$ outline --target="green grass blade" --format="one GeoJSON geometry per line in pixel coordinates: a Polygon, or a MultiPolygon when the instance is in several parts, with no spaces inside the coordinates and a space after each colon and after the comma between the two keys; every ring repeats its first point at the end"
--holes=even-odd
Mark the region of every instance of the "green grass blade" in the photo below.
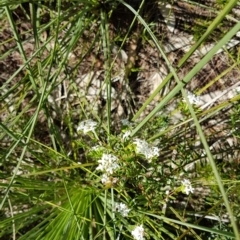
{"type": "MultiPolygon", "coordinates": [[[[197,49],[208,37],[216,28],[221,22],[223,19],[231,10],[237,3],[239,1],[235,0],[234,1],[230,1],[213,21],[210,25],[207,30],[199,40],[194,45],[184,56],[179,62],[177,66],[177,69],[181,68],[184,64],[197,49]]],[[[172,71],[157,88],[145,102],[143,105],[135,115],[132,120],[135,121],[140,115],[144,110],[151,102],[159,92],[173,76],[173,75],[172,71]]],[[[131,6],[124,2],[120,1],[121,2],[127,7],[137,16],[139,20],[144,26],[158,48],[162,54],[163,51],[161,49],[159,42],[147,24],[138,14],[131,6]]],[[[166,62],[166,57],[165,60],[166,62]]]]}
{"type": "Polygon", "coordinates": [[[234,234],[232,233],[222,231],[211,228],[209,228],[202,226],[196,225],[189,223],[183,222],[173,219],[168,218],[166,217],[153,214],[145,212],[141,212],[149,216],[151,216],[158,219],[163,220],[167,223],[171,222],[174,223],[184,226],[188,227],[189,228],[197,229],[199,230],[208,232],[218,234],[216,235],[221,235],[227,237],[233,238],[234,240],[234,234]]]}
{"type": "Polygon", "coordinates": [[[188,82],[190,82],[193,77],[210,61],[214,54],[215,53],[220,49],[238,32],[240,28],[240,21],[211,49],[195,67],[184,77],[182,81],[178,83],[176,87],[163,99],[142,122],[138,124],[136,128],[132,130],[132,136],[134,136],[147,122],[175,96],[188,82]]]}

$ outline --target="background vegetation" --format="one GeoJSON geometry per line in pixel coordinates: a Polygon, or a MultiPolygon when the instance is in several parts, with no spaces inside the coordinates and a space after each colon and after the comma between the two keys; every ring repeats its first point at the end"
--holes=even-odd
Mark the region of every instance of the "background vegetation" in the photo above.
{"type": "Polygon", "coordinates": [[[222,1],[183,1],[179,2],[102,0],[47,1],[0,0],[0,52],[0,107],[0,164],[1,208],[0,239],[144,239],[224,239],[240,239],[239,230],[240,173],[239,162],[239,116],[240,110],[238,85],[240,56],[239,39],[240,24],[239,19],[240,2],[236,0],[222,1]],[[169,52],[166,44],[185,35],[193,38],[184,51],[182,46],[169,52]],[[164,73],[161,81],[156,80],[153,85],[150,80],[156,75],[148,75],[154,65],[155,73],[164,73]],[[143,228],[142,236],[136,237],[137,226],[143,228]],[[227,43],[236,41],[230,49],[227,43]],[[208,46],[212,46],[206,52],[201,52],[208,46]],[[213,68],[215,75],[210,75],[213,68]]]}

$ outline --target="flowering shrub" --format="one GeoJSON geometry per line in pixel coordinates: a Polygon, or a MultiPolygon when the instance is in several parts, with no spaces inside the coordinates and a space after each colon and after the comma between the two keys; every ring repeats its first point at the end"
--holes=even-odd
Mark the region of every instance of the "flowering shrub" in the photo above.
{"type": "Polygon", "coordinates": [[[211,1],[188,1],[184,3],[169,1],[29,1],[4,1],[0,7],[2,24],[0,33],[1,43],[1,107],[0,116],[1,196],[0,239],[67,239],[112,240],[133,239],[137,240],[182,239],[221,239],[240,239],[238,227],[240,213],[239,208],[239,118],[240,114],[239,73],[240,56],[238,51],[240,22],[237,1],[225,1],[222,8],[211,1]],[[185,15],[190,10],[191,22],[186,33],[177,26],[173,33],[167,33],[169,25],[166,20],[171,20],[171,30],[177,19],[173,15],[181,9],[185,15]],[[203,34],[193,41],[191,33],[194,23],[204,26],[203,34]],[[84,116],[95,118],[82,121],[77,127],[75,122],[84,116]],[[160,12],[164,21],[157,21],[160,12]],[[212,221],[217,222],[218,229],[213,227],[212,221]],[[132,120],[125,119],[118,121],[123,115],[132,120]],[[203,14],[192,14],[192,10],[203,14]],[[227,228],[223,227],[224,220],[227,228]]]}
{"type": "MultiPolygon", "coordinates": [[[[185,179],[182,181],[174,176],[169,175],[169,173],[163,171],[159,157],[161,153],[161,141],[156,141],[152,143],[140,138],[132,138],[132,124],[123,120],[122,131],[117,135],[104,136],[105,131],[99,127],[99,132],[101,136],[97,136],[96,128],[97,124],[91,120],[80,122],[78,129],[80,135],[89,135],[91,140],[87,138],[83,138],[86,142],[85,146],[87,146],[86,152],[88,161],[93,161],[94,165],[93,170],[99,177],[98,179],[99,187],[107,190],[111,188],[111,199],[106,195],[105,201],[110,204],[106,206],[109,210],[114,209],[116,221],[115,224],[122,221],[121,216],[134,225],[128,228],[126,226],[124,231],[119,230],[119,234],[126,234],[129,230],[133,238],[137,240],[147,239],[151,231],[147,226],[143,227],[143,224],[139,225],[139,222],[144,222],[144,219],[149,219],[146,221],[152,221],[143,214],[139,214],[138,211],[145,211],[147,205],[151,209],[162,208],[164,209],[169,199],[181,191],[187,195],[194,192],[189,180],[185,179]],[[109,143],[103,140],[109,138],[109,143]],[[97,141],[98,145],[94,145],[97,141]]],[[[119,229],[123,228],[123,224],[119,224],[119,229]]]]}

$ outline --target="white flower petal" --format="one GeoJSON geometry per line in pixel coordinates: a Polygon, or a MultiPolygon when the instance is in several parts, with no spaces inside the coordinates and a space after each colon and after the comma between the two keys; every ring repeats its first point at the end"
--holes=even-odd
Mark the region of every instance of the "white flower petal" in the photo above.
{"type": "Polygon", "coordinates": [[[131,134],[131,131],[129,130],[127,131],[123,134],[122,138],[124,141],[128,140],[131,134]]]}

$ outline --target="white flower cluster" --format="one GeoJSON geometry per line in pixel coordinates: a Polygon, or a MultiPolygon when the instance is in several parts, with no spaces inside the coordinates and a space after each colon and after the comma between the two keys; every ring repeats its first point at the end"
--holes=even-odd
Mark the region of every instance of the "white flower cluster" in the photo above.
{"type": "Polygon", "coordinates": [[[144,229],[142,225],[136,227],[135,228],[131,233],[134,239],[137,240],[144,240],[144,229]]]}
{"type": "Polygon", "coordinates": [[[115,207],[118,213],[119,212],[123,217],[127,217],[129,212],[130,212],[130,209],[128,208],[126,204],[122,203],[117,203],[116,202],[115,207]]]}
{"type": "Polygon", "coordinates": [[[98,170],[104,172],[109,175],[113,174],[114,170],[118,169],[120,167],[118,163],[118,158],[115,156],[111,154],[103,154],[101,159],[99,161],[98,159],[99,166],[95,169],[98,170]]]}
{"type": "Polygon", "coordinates": [[[135,145],[136,143],[136,149],[137,153],[142,154],[146,157],[146,159],[150,160],[154,157],[160,156],[159,155],[159,148],[157,147],[151,147],[146,141],[139,139],[135,139],[134,142],[135,145]]]}
{"type": "Polygon", "coordinates": [[[194,189],[195,188],[192,188],[191,182],[187,179],[183,179],[185,180],[181,181],[184,188],[184,191],[188,196],[190,192],[193,193],[194,189]]]}
{"type": "Polygon", "coordinates": [[[92,120],[86,120],[81,122],[80,121],[79,127],[78,125],[77,131],[83,131],[84,135],[85,134],[91,131],[95,131],[97,124],[98,123],[92,120]]]}
{"type": "MultiPolygon", "coordinates": [[[[190,92],[187,92],[187,96],[190,103],[191,104],[199,105],[200,103],[200,97],[190,92]]],[[[184,101],[185,103],[185,98],[184,101]]]]}
{"type": "Polygon", "coordinates": [[[120,165],[118,164],[119,160],[117,157],[111,154],[105,154],[105,152],[102,156],[102,157],[99,161],[98,159],[99,166],[95,169],[101,171],[104,173],[101,180],[103,184],[106,184],[112,182],[111,179],[110,175],[112,175],[116,169],[120,168],[120,165]]]}

